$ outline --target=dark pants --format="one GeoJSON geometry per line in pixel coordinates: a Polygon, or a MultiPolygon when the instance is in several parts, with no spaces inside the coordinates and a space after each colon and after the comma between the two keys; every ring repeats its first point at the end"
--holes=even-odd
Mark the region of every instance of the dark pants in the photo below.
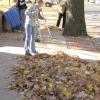
{"type": "Polygon", "coordinates": [[[62,28],[64,28],[66,21],[66,13],[63,13],[63,14],[59,12],[58,18],[56,26],[60,27],[59,26],[61,21],[62,16],[63,17],[62,28]]]}

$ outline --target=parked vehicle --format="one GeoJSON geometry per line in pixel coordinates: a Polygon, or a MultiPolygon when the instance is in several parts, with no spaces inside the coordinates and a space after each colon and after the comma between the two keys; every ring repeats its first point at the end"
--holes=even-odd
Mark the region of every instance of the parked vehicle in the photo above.
{"type": "Polygon", "coordinates": [[[51,7],[57,3],[56,0],[43,0],[44,3],[46,7],[51,7]]]}

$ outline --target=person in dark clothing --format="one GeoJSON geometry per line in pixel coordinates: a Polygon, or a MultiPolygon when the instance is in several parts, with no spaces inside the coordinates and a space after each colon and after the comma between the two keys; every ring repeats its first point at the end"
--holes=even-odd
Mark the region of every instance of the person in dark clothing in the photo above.
{"type": "MultiPolygon", "coordinates": [[[[21,22],[21,26],[20,29],[23,33],[25,31],[24,27],[25,23],[25,11],[27,8],[25,0],[17,0],[16,5],[17,9],[18,8],[21,22]]],[[[24,35],[23,40],[25,37],[25,32],[24,35]]]]}
{"type": "Polygon", "coordinates": [[[66,1],[61,1],[60,4],[59,13],[58,14],[58,18],[56,26],[59,27],[62,17],[63,18],[62,27],[63,28],[64,28],[66,20],[66,8],[67,6],[66,1]]]}

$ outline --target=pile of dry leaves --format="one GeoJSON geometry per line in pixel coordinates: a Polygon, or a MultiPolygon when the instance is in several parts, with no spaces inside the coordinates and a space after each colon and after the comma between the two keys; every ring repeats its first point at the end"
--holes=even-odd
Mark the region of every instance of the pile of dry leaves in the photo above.
{"type": "Polygon", "coordinates": [[[13,68],[12,69],[13,80],[10,85],[10,89],[19,91],[25,98],[25,100],[100,100],[100,61],[94,61],[94,62],[83,60],[77,57],[72,57],[67,55],[62,52],[58,52],[58,53],[54,55],[44,54],[37,54],[31,57],[25,56],[17,57],[18,61],[17,65],[13,68]]]}

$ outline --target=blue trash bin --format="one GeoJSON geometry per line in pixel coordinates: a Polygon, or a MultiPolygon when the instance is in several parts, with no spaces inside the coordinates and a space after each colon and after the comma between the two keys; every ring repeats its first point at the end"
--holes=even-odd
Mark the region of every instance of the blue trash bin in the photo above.
{"type": "Polygon", "coordinates": [[[9,11],[4,12],[4,16],[6,20],[10,25],[12,29],[15,29],[20,27],[21,25],[21,23],[18,9],[15,7],[13,7],[8,10],[9,11]]]}

